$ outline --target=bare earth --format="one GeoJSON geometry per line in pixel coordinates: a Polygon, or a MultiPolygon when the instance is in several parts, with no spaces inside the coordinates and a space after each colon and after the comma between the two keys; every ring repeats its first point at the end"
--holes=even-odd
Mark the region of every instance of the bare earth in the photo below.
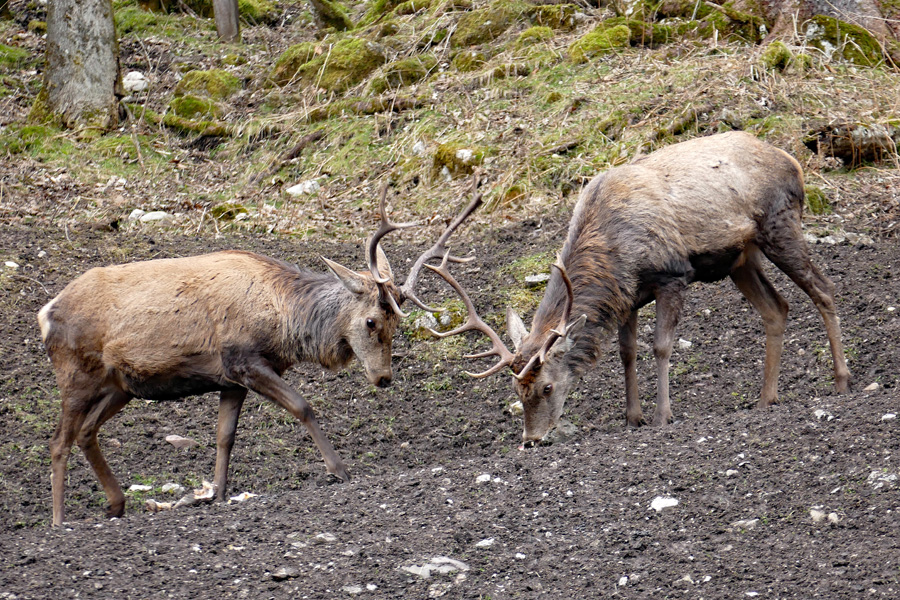
{"type": "MultiPolygon", "coordinates": [[[[109,521],[103,516],[105,497],[77,449],[70,462],[66,528],[50,529],[49,439],[58,413],[55,380],[41,345],[35,315],[43,304],[89,266],[234,248],[250,249],[320,269],[320,254],[359,268],[363,262],[360,245],[303,242],[275,236],[194,238],[149,229],[115,232],[83,226],[66,230],[9,225],[0,237],[0,256],[21,266],[0,271],[0,400],[0,598],[583,598],[896,598],[900,593],[900,437],[897,432],[900,320],[900,284],[892,272],[900,263],[900,249],[892,238],[861,245],[813,246],[815,260],[835,282],[854,391],[835,396],[823,324],[809,299],[778,272],[772,279],[791,304],[778,407],[752,410],[760,388],[764,338],[760,319],[729,282],[693,288],[677,335],[692,343],[673,356],[672,395],[677,422],[666,428],[625,429],[623,381],[615,344],[569,399],[566,416],[578,429],[569,442],[519,452],[520,420],[504,410],[513,397],[507,376],[474,382],[460,371],[479,367],[461,359],[434,360],[435,342],[396,337],[393,388],[378,391],[366,384],[358,366],[336,375],[308,366],[292,372],[289,381],[312,402],[321,424],[355,477],[349,484],[333,484],[306,433],[289,415],[251,396],[244,409],[232,462],[230,494],[259,494],[244,503],[208,504],[155,514],[144,511],[144,499],[174,500],[158,488],[169,481],[191,487],[213,476],[216,402],[213,396],[172,403],[135,401],[101,431],[101,446],[124,487],[147,482],[154,490],[130,494],[125,518],[109,521]],[[200,446],[179,451],[163,439],[170,434],[192,437],[200,446]],[[650,507],[656,497],[674,498],[678,504],[658,512],[650,507]]],[[[473,243],[478,265],[457,270],[484,315],[501,314],[512,278],[500,269],[515,257],[561,246],[565,223],[531,224],[486,233],[473,243]]],[[[655,391],[649,329],[651,309],[641,318],[640,390],[650,412],[655,391]]],[[[390,252],[396,267],[417,250],[396,247],[390,252]]]]}

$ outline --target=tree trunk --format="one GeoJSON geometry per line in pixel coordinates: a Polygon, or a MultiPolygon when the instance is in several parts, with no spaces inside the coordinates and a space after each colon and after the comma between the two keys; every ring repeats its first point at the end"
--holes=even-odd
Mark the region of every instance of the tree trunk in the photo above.
{"type": "Polygon", "coordinates": [[[32,111],[33,116],[42,120],[59,120],[67,127],[84,126],[109,130],[118,124],[118,106],[117,93],[121,88],[118,60],[118,52],[111,0],[52,0],[48,3],[46,65],[43,89],[32,111]]]}
{"type": "Polygon", "coordinates": [[[230,43],[236,43],[240,42],[240,34],[238,17],[239,13],[238,4],[237,0],[213,0],[213,7],[217,32],[220,39],[230,43]]]}

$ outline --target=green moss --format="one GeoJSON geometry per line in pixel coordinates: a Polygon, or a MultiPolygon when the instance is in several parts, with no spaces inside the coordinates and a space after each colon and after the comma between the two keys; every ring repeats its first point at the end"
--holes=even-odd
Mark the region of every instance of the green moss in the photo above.
{"type": "Polygon", "coordinates": [[[476,167],[483,163],[485,153],[483,149],[457,142],[450,142],[438,145],[434,155],[433,164],[434,172],[441,172],[445,166],[452,176],[471,174],[476,167]]]}
{"type": "Polygon", "coordinates": [[[635,45],[650,46],[661,44],[670,41],[674,34],[668,25],[657,23],[649,23],[644,21],[622,17],[616,17],[603,21],[598,27],[598,29],[607,28],[611,28],[623,25],[628,27],[630,34],[630,42],[635,45]]]}
{"type": "Polygon", "coordinates": [[[253,24],[271,24],[277,22],[283,12],[273,3],[267,0],[238,0],[239,14],[249,22],[253,24]]]}
{"type": "Polygon", "coordinates": [[[346,10],[340,3],[330,0],[311,0],[310,3],[313,8],[317,18],[324,26],[333,28],[338,31],[345,31],[353,28],[353,23],[347,14],[346,10]]]}
{"type": "Polygon", "coordinates": [[[437,65],[437,58],[432,54],[425,54],[410,57],[396,61],[384,67],[382,75],[372,80],[370,84],[370,91],[379,94],[389,89],[397,89],[417,82],[428,76],[437,65]]]}
{"type": "Polygon", "coordinates": [[[60,133],[58,129],[44,125],[25,125],[7,127],[0,136],[0,155],[15,154],[40,150],[52,138],[60,133]]]}
{"type": "Polygon", "coordinates": [[[29,32],[33,33],[37,35],[44,35],[47,31],[47,26],[46,22],[40,20],[34,19],[29,22],[27,27],[29,32]]]}
{"type": "Polygon", "coordinates": [[[300,69],[316,56],[316,44],[311,42],[304,42],[289,47],[285,52],[280,55],[276,61],[269,78],[273,82],[278,85],[285,85],[299,77],[300,69]]]}
{"type": "Polygon", "coordinates": [[[139,157],[146,158],[157,153],[153,150],[152,140],[147,136],[134,136],[127,134],[111,134],[94,139],[89,145],[91,155],[103,158],[113,158],[125,160],[134,160],[139,157]]]}
{"type": "Polygon", "coordinates": [[[456,47],[466,47],[486,43],[498,37],[508,29],[528,11],[530,6],[520,0],[495,0],[492,4],[483,9],[472,11],[463,15],[457,23],[457,27],[451,38],[451,46],[456,47]]]}
{"type": "Polygon", "coordinates": [[[176,97],[193,93],[205,95],[214,100],[225,100],[241,88],[241,80],[226,71],[219,69],[214,69],[206,71],[189,71],[175,87],[174,93],[176,97]]]}
{"type": "Polygon", "coordinates": [[[161,123],[168,127],[183,134],[196,134],[207,137],[224,137],[229,136],[231,132],[226,124],[214,121],[200,120],[196,121],[180,117],[171,112],[163,116],[161,123]]]}
{"type": "Polygon", "coordinates": [[[22,67],[28,58],[29,54],[27,50],[20,48],[8,46],[0,44],[0,66],[16,68],[22,67]]]}
{"type": "Polygon", "coordinates": [[[411,15],[431,7],[431,0],[409,0],[400,4],[395,8],[394,13],[398,15],[411,15]]]}
{"type": "Polygon", "coordinates": [[[157,14],[143,10],[137,6],[133,5],[129,5],[115,10],[115,26],[117,35],[121,36],[131,33],[141,33],[146,31],[159,23],[160,18],[157,14]]]}
{"type": "Polygon", "coordinates": [[[857,25],[848,23],[823,15],[816,15],[806,23],[805,34],[808,44],[821,50],[828,56],[837,55],[855,64],[866,66],[872,66],[880,62],[883,58],[882,48],[876,39],[865,29],[857,25]]]}
{"type": "Polygon", "coordinates": [[[460,52],[455,55],[451,62],[451,66],[458,71],[463,72],[468,72],[477,70],[484,66],[488,59],[483,52],[471,50],[466,50],[460,52]]]}
{"type": "Polygon", "coordinates": [[[554,35],[553,30],[547,26],[535,26],[527,29],[518,36],[514,44],[515,48],[519,49],[552,39],[554,35]]]}
{"type": "Polygon", "coordinates": [[[572,61],[578,63],[585,62],[592,58],[620,48],[629,46],[631,37],[631,31],[627,25],[622,24],[613,27],[599,26],[569,46],[569,56],[572,61]]]}
{"type": "Polygon", "coordinates": [[[663,0],[653,4],[652,9],[657,18],[703,19],[714,10],[705,3],[694,0],[663,0]]]}
{"type": "Polygon", "coordinates": [[[534,7],[531,11],[531,19],[537,25],[549,27],[553,29],[570,30],[575,28],[576,24],[575,16],[578,11],[578,7],[574,4],[557,4],[555,5],[543,5],[534,7]]]}
{"type": "Polygon", "coordinates": [[[789,48],[781,41],[777,40],[768,45],[760,57],[760,61],[765,68],[771,70],[777,70],[782,71],[786,69],[793,59],[793,56],[789,48]]]}
{"type": "Polygon", "coordinates": [[[234,220],[239,214],[247,214],[248,212],[247,208],[240,204],[236,203],[223,203],[212,207],[210,210],[210,214],[217,220],[226,221],[234,220]]]}
{"type": "Polygon", "coordinates": [[[815,215],[823,215],[832,213],[832,208],[828,199],[823,190],[817,186],[805,185],[806,201],[806,205],[809,211],[815,215]]]}
{"type": "Polygon", "coordinates": [[[169,109],[178,116],[189,119],[195,119],[199,117],[206,118],[219,118],[224,110],[216,103],[208,99],[189,94],[182,96],[176,97],[171,100],[168,105],[169,109]]]}
{"type": "Polygon", "coordinates": [[[344,91],[362,81],[377,68],[387,61],[382,49],[373,43],[361,38],[348,38],[336,42],[329,52],[322,53],[300,67],[298,71],[305,83],[318,86],[328,91],[344,91]]]}

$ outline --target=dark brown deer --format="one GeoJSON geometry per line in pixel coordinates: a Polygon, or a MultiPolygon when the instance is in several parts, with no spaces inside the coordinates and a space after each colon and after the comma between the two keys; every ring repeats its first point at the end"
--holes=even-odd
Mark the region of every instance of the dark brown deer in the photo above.
{"type": "Polygon", "coordinates": [[[54,526],[63,523],[66,464],[73,444],[77,442],[103,487],[109,503],[108,516],[122,516],[125,498],[98,445],[97,430],[134,398],[166,400],[214,391],[220,392],[214,484],[219,501],[225,497],[229,459],[241,407],[249,389],[272,401],[302,421],[323,456],[328,472],[346,481],[349,477],[346,467],[320,429],[309,404],[280,377],[290,366],[306,360],[333,369],[343,367],[355,356],[362,362],[368,381],[381,388],[392,383],[391,352],[393,335],[403,314],[399,306],[407,299],[431,311],[413,293],[420,270],[428,260],[444,256],[448,237],[482,203],[479,194],[447,228],[434,246],[419,257],[404,283],[397,287],[379,241],[387,233],[413,224],[391,224],[384,209],[386,186],[380,202],[381,225],[366,245],[369,272],[355,272],[323,257],[332,275],[300,269],[279,260],[242,251],[227,251],[192,257],[154,260],[92,269],[72,282],[39,312],[38,319],[46,348],[56,372],[63,412],[50,443],[54,526]]]}
{"type": "Polygon", "coordinates": [[[487,371],[473,376],[486,377],[510,365],[525,413],[523,438],[526,444],[542,440],[557,425],[569,388],[597,361],[607,331],[618,329],[620,355],[625,369],[626,421],[633,427],[644,423],[637,387],[636,364],[637,310],[655,299],[657,319],[653,347],[657,365],[658,389],[653,425],[664,425],[672,420],[668,384],[668,372],[675,331],[687,286],[694,282],[714,282],[729,276],[763,318],[766,334],[766,353],[759,407],[766,407],[777,401],[777,385],[788,306],[763,273],[763,255],[784,272],[812,299],[824,319],[834,365],[834,383],[838,392],[848,391],[850,375],[844,357],[832,283],[812,264],[800,225],[805,192],[801,167],[790,155],[744,132],[730,132],[672,145],[595,177],[583,190],[572,217],[567,238],[529,332],[519,316],[507,310],[508,329],[516,350],[509,352],[497,335],[477,317],[473,304],[449,273],[445,263],[436,270],[462,295],[470,317],[463,326],[442,336],[474,329],[488,334],[494,347],[474,357],[497,355],[501,360],[487,371]]]}

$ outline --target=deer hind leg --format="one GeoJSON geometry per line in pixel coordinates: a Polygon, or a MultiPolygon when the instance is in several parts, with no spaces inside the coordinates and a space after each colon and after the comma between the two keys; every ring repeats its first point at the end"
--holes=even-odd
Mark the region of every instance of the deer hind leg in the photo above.
{"type": "Polygon", "coordinates": [[[850,372],[847,367],[842,345],[840,323],[836,310],[834,298],[835,287],[831,280],[822,274],[812,262],[809,256],[808,246],[802,236],[799,219],[778,223],[766,233],[767,240],[761,246],[766,256],[812,299],[823,318],[831,350],[834,367],[835,387],[840,394],[849,391],[850,372]]]}
{"type": "Polygon", "coordinates": [[[778,293],[767,278],[761,268],[758,250],[752,248],[748,253],[745,263],[733,270],[730,276],[738,288],[762,317],[766,333],[766,349],[762,391],[758,406],[765,407],[777,402],[777,386],[783,347],[783,341],[789,305],[778,293]]]}
{"type": "Polygon", "coordinates": [[[636,367],[637,347],[637,311],[633,311],[628,318],[620,327],[618,332],[620,357],[622,361],[625,374],[626,414],[626,423],[632,427],[638,427],[645,424],[638,392],[636,367]]]}
{"type": "Polygon", "coordinates": [[[119,390],[111,390],[106,393],[99,402],[92,407],[83,421],[79,430],[76,441],[98,478],[106,494],[108,503],[107,517],[120,517],[124,514],[125,500],[123,492],[102,453],[98,444],[97,434],[101,426],[121,410],[130,401],[131,396],[119,390]]]}
{"type": "Polygon", "coordinates": [[[217,452],[215,469],[214,484],[216,491],[216,499],[220,501],[224,500],[226,496],[227,481],[230,456],[234,443],[238,418],[248,391],[245,387],[221,391],[220,398],[217,431],[217,452]]]}
{"type": "Polygon", "coordinates": [[[656,292],[656,325],[654,337],[654,351],[657,367],[657,403],[652,423],[655,426],[662,426],[672,421],[673,417],[669,397],[669,379],[668,374],[676,327],[680,317],[686,285],[682,280],[676,280],[659,288],[656,292]]]}
{"type": "Polygon", "coordinates": [[[62,405],[62,413],[58,424],[49,444],[51,457],[51,480],[53,511],[52,516],[52,525],[57,526],[62,524],[64,517],[64,502],[66,479],[66,467],[77,432],[84,417],[71,408],[71,403],[64,395],[62,405]]]}

